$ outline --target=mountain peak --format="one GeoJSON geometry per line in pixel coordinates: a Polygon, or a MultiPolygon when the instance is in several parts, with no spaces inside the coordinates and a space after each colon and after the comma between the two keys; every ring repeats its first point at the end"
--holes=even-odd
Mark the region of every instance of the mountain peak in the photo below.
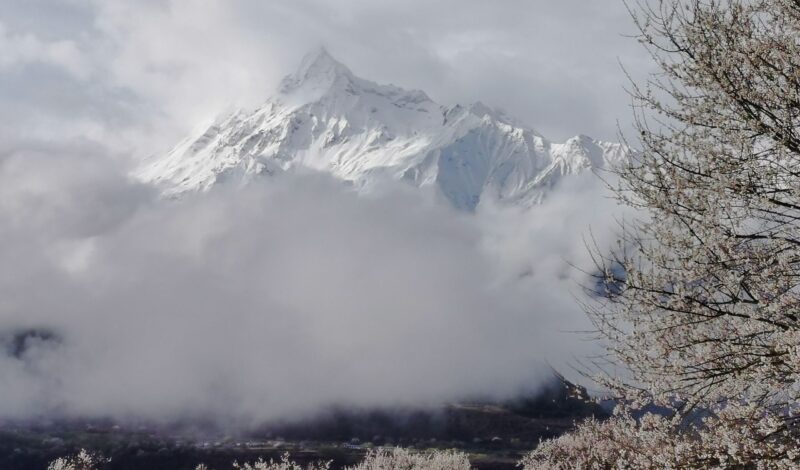
{"type": "Polygon", "coordinates": [[[286,93],[305,87],[322,88],[328,88],[338,82],[349,82],[353,80],[354,76],[348,67],[338,61],[322,46],[305,55],[296,71],[284,79],[281,85],[281,92],[286,93]]]}
{"type": "Polygon", "coordinates": [[[257,175],[269,175],[300,168],[326,172],[364,191],[385,180],[399,180],[418,187],[434,187],[458,209],[474,210],[485,197],[509,203],[535,204],[564,176],[583,172],[625,159],[628,151],[623,145],[598,142],[582,135],[562,144],[551,143],[524,124],[480,102],[467,106],[441,107],[420,91],[411,91],[392,85],[383,85],[359,78],[321,47],[304,57],[296,71],[285,78],[278,93],[263,106],[251,114],[238,114],[218,121],[199,134],[188,138],[163,157],[150,163],[138,173],[143,180],[163,184],[166,194],[208,189],[218,182],[229,181],[245,182],[257,175]]]}
{"type": "Polygon", "coordinates": [[[335,59],[323,45],[306,54],[301,61],[299,68],[295,74],[312,75],[319,73],[326,73],[330,71],[341,73],[350,74],[349,69],[343,64],[335,59]]]}

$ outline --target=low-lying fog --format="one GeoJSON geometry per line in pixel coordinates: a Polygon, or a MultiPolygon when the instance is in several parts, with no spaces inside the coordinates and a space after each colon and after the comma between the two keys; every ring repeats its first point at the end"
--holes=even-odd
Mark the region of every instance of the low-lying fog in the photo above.
{"type": "Polygon", "coordinates": [[[503,397],[534,389],[551,375],[550,366],[563,370],[595,348],[579,331],[590,328],[574,297],[584,295],[579,284],[590,280],[577,268],[592,268],[583,243],[590,230],[603,246],[613,238],[615,205],[596,176],[577,177],[559,188],[544,204],[531,210],[503,209],[487,203],[474,215],[455,212],[432,195],[398,185],[366,197],[327,177],[310,173],[264,179],[243,189],[223,188],[170,201],[161,200],[153,189],[129,180],[118,164],[91,148],[11,152],[0,156],[0,397],[0,418],[23,419],[44,416],[138,418],[166,421],[198,416],[252,425],[270,419],[306,415],[329,405],[387,406],[404,405],[425,406],[475,395],[503,397]]]}

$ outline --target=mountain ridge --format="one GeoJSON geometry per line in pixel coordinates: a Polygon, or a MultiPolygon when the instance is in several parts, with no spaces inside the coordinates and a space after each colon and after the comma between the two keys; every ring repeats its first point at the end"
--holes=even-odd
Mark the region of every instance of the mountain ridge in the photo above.
{"type": "Polygon", "coordinates": [[[563,177],[608,167],[625,159],[629,151],[625,145],[599,141],[580,135],[562,143],[551,142],[530,127],[480,102],[469,105],[444,106],[436,103],[423,91],[378,84],[358,77],[322,48],[305,57],[296,71],[283,79],[275,95],[254,111],[239,110],[218,120],[201,132],[190,136],[167,153],[151,160],[136,171],[141,180],[159,185],[166,195],[178,195],[189,191],[206,190],[223,181],[244,184],[254,177],[306,168],[324,172],[364,190],[386,178],[405,182],[417,187],[433,187],[457,209],[472,211],[485,199],[529,206],[539,202],[563,177]]]}

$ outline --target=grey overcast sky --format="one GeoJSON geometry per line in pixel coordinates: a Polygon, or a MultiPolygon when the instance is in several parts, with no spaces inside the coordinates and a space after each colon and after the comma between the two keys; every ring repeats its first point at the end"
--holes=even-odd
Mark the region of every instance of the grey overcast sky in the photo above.
{"type": "Polygon", "coordinates": [[[630,35],[634,31],[622,0],[107,0],[3,0],[0,4],[0,139],[4,148],[20,142],[88,139],[120,153],[140,155],[161,151],[203,120],[231,106],[252,106],[269,96],[281,77],[290,71],[307,51],[322,44],[361,77],[424,90],[435,100],[447,104],[481,101],[506,110],[554,140],[581,133],[608,140],[616,138],[618,121],[624,131],[630,123],[629,99],[623,88],[627,82],[620,63],[639,78],[651,67],[647,55],[630,35]]]}

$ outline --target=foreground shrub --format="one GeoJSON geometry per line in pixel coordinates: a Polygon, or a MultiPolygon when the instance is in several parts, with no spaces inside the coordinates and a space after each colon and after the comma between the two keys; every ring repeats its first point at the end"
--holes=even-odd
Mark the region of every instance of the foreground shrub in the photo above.
{"type": "MultiPolygon", "coordinates": [[[[291,460],[289,454],[287,453],[282,456],[280,461],[275,461],[272,459],[265,461],[261,459],[254,463],[243,463],[245,464],[234,463],[232,468],[239,470],[328,470],[330,467],[330,462],[318,462],[309,464],[305,467],[291,460]]],[[[207,470],[204,465],[200,465],[197,470],[207,470]]]]}
{"type": "Polygon", "coordinates": [[[684,424],[678,419],[648,414],[638,420],[623,412],[604,422],[591,419],[581,424],[574,432],[543,443],[520,462],[525,470],[650,469],[654,468],[671,469],[697,468],[710,469],[798,469],[798,443],[786,428],[781,417],[760,414],[757,407],[750,405],[730,405],[693,426],[684,424]]]}
{"type": "Polygon", "coordinates": [[[46,469],[51,470],[96,470],[100,464],[110,461],[110,459],[104,459],[101,455],[89,452],[83,449],[79,453],[73,456],[59,458],[51,462],[46,469]]]}
{"type": "Polygon", "coordinates": [[[350,467],[346,470],[470,470],[471,466],[466,454],[456,451],[436,451],[429,453],[418,453],[399,448],[390,451],[382,449],[375,451],[370,451],[361,463],[353,467],[350,467]]]}
{"type": "MultiPolygon", "coordinates": [[[[391,450],[380,449],[371,451],[367,454],[362,462],[355,466],[349,467],[345,470],[470,470],[471,466],[466,454],[456,451],[436,451],[425,453],[412,452],[405,449],[397,448],[391,450]]],[[[330,470],[331,462],[319,462],[303,465],[291,460],[290,455],[286,452],[278,462],[272,459],[268,461],[261,459],[252,463],[233,463],[233,469],[238,470],[330,470]]],[[[82,449],[78,455],[60,458],[50,463],[47,470],[97,470],[99,464],[109,461],[82,449]]],[[[210,470],[205,464],[197,465],[196,470],[210,470]]]]}

